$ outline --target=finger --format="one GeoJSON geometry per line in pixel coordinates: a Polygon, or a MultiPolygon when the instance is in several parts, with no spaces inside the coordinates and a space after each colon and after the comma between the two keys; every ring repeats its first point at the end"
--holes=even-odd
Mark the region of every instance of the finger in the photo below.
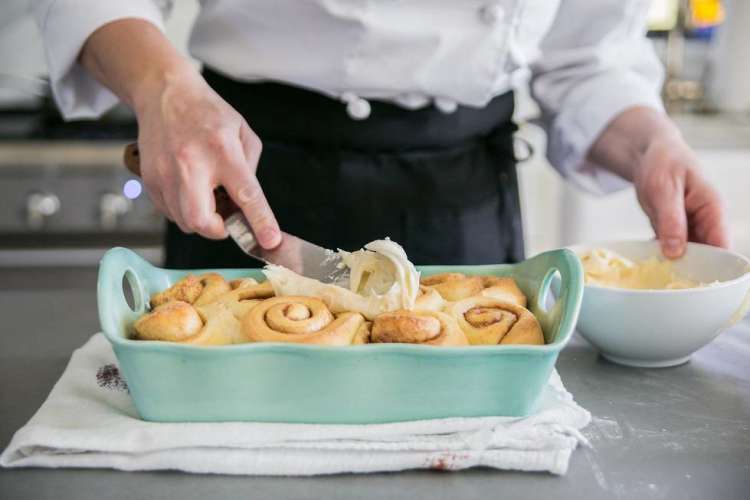
{"type": "Polygon", "coordinates": [[[162,194],[164,198],[164,201],[170,220],[176,224],[183,233],[190,234],[192,232],[183,221],[181,211],[179,207],[179,196],[175,184],[170,182],[171,183],[166,183],[162,189],[162,194]]]}
{"type": "Polygon", "coordinates": [[[222,239],[226,237],[226,232],[222,218],[216,211],[216,207],[212,182],[202,173],[194,172],[189,179],[183,179],[180,191],[181,196],[179,200],[182,219],[189,230],[211,239],[222,239]]]}
{"type": "Polygon", "coordinates": [[[687,240],[687,222],[684,193],[684,181],[679,177],[669,176],[671,177],[661,177],[649,186],[649,203],[651,207],[651,217],[657,238],[660,242],[662,253],[668,258],[678,258],[684,253],[687,240]]]}
{"type": "Polygon", "coordinates": [[[262,143],[255,133],[250,128],[244,120],[241,126],[239,135],[242,148],[246,162],[250,167],[253,174],[256,173],[258,164],[262,150],[262,143]]]}
{"type": "Polygon", "coordinates": [[[731,241],[727,212],[720,195],[708,182],[697,176],[689,176],[686,191],[685,202],[688,215],[689,233],[689,240],[725,248],[729,248],[731,241]]]}
{"type": "Polygon", "coordinates": [[[281,232],[272,210],[254,173],[260,156],[261,143],[248,128],[240,130],[240,148],[229,150],[232,157],[226,168],[222,169],[222,175],[221,182],[232,198],[242,210],[248,220],[259,243],[264,248],[269,249],[274,248],[281,243],[281,232]]]}
{"type": "Polygon", "coordinates": [[[194,232],[190,228],[183,218],[180,203],[180,190],[182,185],[179,172],[181,170],[185,171],[189,169],[188,164],[194,161],[192,154],[189,158],[183,153],[173,160],[173,164],[169,168],[169,175],[163,176],[160,182],[160,186],[165,205],[171,219],[180,229],[183,233],[190,234],[194,232]]]}
{"type": "Polygon", "coordinates": [[[255,176],[244,173],[235,172],[224,182],[224,186],[239,186],[235,189],[228,189],[229,194],[245,215],[260,245],[266,249],[273,249],[281,243],[281,233],[277,221],[255,176]]]}
{"type": "Polygon", "coordinates": [[[160,190],[152,188],[146,185],[146,191],[152,204],[157,211],[162,214],[166,217],[171,219],[170,215],[167,208],[160,190]]]}
{"type": "MultiPolygon", "coordinates": [[[[153,205],[156,210],[170,220],[174,220],[165,201],[160,185],[161,183],[155,179],[151,168],[146,167],[142,169],[142,178],[143,184],[153,205]]],[[[144,165],[148,165],[145,162],[144,165]]]]}

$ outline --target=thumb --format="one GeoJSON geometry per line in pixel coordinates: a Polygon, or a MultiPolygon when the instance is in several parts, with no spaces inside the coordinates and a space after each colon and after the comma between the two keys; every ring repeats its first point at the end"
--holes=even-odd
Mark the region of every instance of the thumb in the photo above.
{"type": "Polygon", "coordinates": [[[679,179],[672,182],[664,183],[657,188],[651,190],[649,203],[652,207],[651,216],[651,221],[664,256],[671,259],[680,257],[684,253],[688,236],[684,192],[684,183],[679,179]]]}

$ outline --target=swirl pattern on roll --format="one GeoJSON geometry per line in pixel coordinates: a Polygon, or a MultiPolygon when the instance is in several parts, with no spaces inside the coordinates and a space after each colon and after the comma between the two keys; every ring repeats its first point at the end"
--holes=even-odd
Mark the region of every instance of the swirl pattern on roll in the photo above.
{"type": "Polygon", "coordinates": [[[370,343],[406,343],[439,346],[465,346],[469,344],[467,339],[452,317],[442,312],[425,310],[420,311],[414,310],[400,310],[395,312],[383,313],[375,318],[371,328],[370,343]]]}
{"type": "Polygon", "coordinates": [[[251,309],[242,319],[242,334],[249,342],[277,342],[332,345],[350,345],[354,343],[361,343],[362,330],[365,320],[361,314],[350,312],[341,313],[335,316],[322,300],[316,298],[300,296],[283,296],[265,300],[251,309]]]}
{"type": "Polygon", "coordinates": [[[207,273],[199,276],[187,275],[166,290],[153,294],[150,301],[151,311],[142,316],[133,324],[134,338],[142,340],[156,340],[199,345],[219,345],[246,342],[240,331],[240,319],[265,298],[272,297],[274,293],[269,283],[259,283],[250,277],[227,281],[219,273],[207,273]]]}
{"type": "Polygon", "coordinates": [[[544,337],[541,327],[533,314],[522,306],[489,297],[478,296],[468,298],[457,302],[449,306],[446,310],[457,322],[460,328],[472,345],[524,344],[539,345],[544,344],[544,337]]]}

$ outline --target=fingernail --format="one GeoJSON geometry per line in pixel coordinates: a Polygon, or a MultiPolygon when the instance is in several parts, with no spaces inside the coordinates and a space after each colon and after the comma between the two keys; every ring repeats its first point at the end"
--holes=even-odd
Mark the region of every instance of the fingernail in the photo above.
{"type": "Polygon", "coordinates": [[[667,248],[679,250],[682,244],[682,240],[678,238],[667,238],[664,243],[667,248]]]}
{"type": "Polygon", "coordinates": [[[662,241],[662,245],[663,251],[666,255],[671,256],[680,256],[682,249],[682,240],[678,238],[668,238],[662,241]]]}

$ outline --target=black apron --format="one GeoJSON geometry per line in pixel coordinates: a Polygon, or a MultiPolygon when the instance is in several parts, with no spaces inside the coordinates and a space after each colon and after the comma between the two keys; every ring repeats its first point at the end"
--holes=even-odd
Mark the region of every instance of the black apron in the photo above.
{"type": "MultiPolygon", "coordinates": [[[[328,248],[355,250],[372,240],[387,237],[403,245],[411,261],[417,264],[475,264],[515,262],[524,258],[518,186],[513,151],[513,92],[496,97],[483,109],[459,106],[455,112],[447,114],[431,106],[411,111],[386,102],[372,101],[370,118],[358,121],[350,118],[341,102],[307,90],[276,83],[241,83],[206,69],[204,75],[208,83],[245,118],[264,145],[256,175],[283,230],[328,248]]],[[[165,266],[173,268],[253,267],[260,264],[242,253],[231,239],[216,241],[182,233],[176,225],[168,222],[165,266]]]]}

